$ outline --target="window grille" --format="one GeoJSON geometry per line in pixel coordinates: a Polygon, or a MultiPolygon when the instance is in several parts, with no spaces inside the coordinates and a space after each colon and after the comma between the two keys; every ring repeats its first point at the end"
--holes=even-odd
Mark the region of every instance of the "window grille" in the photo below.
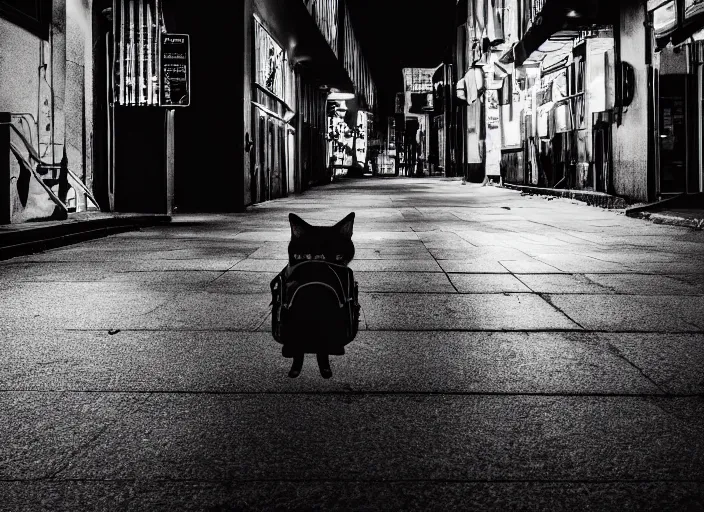
{"type": "Polygon", "coordinates": [[[113,45],[114,59],[113,82],[113,102],[118,105],[141,106],[159,106],[159,42],[160,34],[166,31],[164,26],[160,0],[113,0],[113,45]]]}

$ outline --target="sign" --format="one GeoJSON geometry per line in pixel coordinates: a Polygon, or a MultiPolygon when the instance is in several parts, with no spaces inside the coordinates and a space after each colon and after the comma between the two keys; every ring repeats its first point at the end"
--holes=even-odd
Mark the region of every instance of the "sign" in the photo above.
{"type": "Polygon", "coordinates": [[[671,1],[659,7],[653,11],[653,26],[656,36],[660,37],[668,35],[675,30],[677,23],[677,4],[674,0],[671,1]]]}
{"type": "Polygon", "coordinates": [[[396,93],[395,102],[395,113],[400,114],[404,113],[404,109],[405,101],[404,93],[396,93]]]}
{"type": "Polygon", "coordinates": [[[183,34],[162,33],[160,43],[160,78],[161,82],[160,95],[160,106],[169,107],[186,106],[190,105],[190,44],[189,35],[183,34]]]}
{"type": "Polygon", "coordinates": [[[695,17],[696,15],[704,13],[704,0],[685,0],[684,15],[685,19],[689,19],[695,17]]]}

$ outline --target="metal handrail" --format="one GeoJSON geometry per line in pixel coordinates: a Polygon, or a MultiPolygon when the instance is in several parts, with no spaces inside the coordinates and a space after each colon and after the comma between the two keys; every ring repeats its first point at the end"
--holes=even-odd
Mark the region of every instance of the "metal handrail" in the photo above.
{"type": "MultiPolygon", "coordinates": [[[[11,122],[0,122],[0,125],[7,125],[17,134],[25,147],[31,159],[35,161],[39,166],[54,169],[60,169],[61,165],[44,162],[32,145],[30,145],[23,133],[11,122]]],[[[79,177],[70,169],[66,168],[67,174],[84,192],[95,206],[99,208],[99,204],[95,198],[79,177]]],[[[10,143],[16,156],[20,157],[29,168],[37,175],[38,175],[29,162],[19,153],[19,149],[11,141],[10,143]]],[[[55,195],[51,189],[46,189],[50,194],[55,197],[55,195]]],[[[46,186],[40,178],[36,178],[41,181],[42,185],[46,186]]],[[[61,202],[62,207],[67,208],[65,204],[61,202]]]]}
{"type": "Polygon", "coordinates": [[[46,184],[36,170],[32,166],[30,162],[22,155],[20,150],[14,143],[10,142],[10,149],[15,156],[32,174],[44,189],[54,203],[62,209],[64,213],[68,214],[68,208],[52,190],[46,184]]]}

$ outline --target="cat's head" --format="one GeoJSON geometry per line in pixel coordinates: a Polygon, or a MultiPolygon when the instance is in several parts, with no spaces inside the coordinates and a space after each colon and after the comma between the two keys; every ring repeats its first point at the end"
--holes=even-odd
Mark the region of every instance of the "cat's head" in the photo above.
{"type": "Polygon", "coordinates": [[[307,260],[322,260],[332,263],[343,265],[347,265],[354,256],[355,250],[352,238],[355,213],[352,212],[333,226],[312,226],[293,213],[288,214],[291,228],[291,239],[288,246],[289,262],[293,264],[307,260]]]}

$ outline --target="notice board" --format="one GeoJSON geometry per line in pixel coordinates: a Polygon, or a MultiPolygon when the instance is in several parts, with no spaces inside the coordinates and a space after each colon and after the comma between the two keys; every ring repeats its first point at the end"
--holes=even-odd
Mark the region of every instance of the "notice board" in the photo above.
{"type": "Polygon", "coordinates": [[[160,95],[160,106],[169,107],[190,106],[190,44],[189,35],[185,34],[162,33],[160,43],[160,78],[161,82],[160,95]]]}

